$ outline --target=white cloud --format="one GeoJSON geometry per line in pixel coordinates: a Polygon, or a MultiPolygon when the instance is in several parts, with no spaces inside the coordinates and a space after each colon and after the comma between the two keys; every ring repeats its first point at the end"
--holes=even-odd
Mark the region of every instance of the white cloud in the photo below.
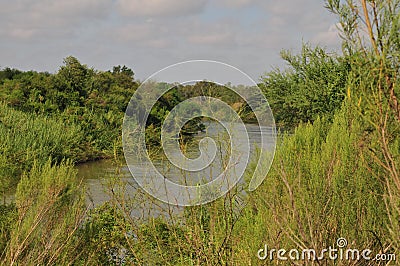
{"type": "Polygon", "coordinates": [[[11,29],[7,32],[6,33],[10,36],[19,39],[28,39],[32,37],[36,34],[37,30],[33,29],[13,28],[15,29],[11,29]]]}
{"type": "Polygon", "coordinates": [[[0,30],[0,35],[7,36],[11,38],[15,38],[26,39],[43,36],[56,36],[61,32],[64,34],[69,33],[77,27],[84,24],[88,24],[97,19],[101,19],[107,16],[110,10],[109,6],[113,3],[109,0],[71,0],[67,1],[61,0],[57,1],[49,0],[17,0],[13,1],[0,1],[0,22],[3,26],[0,30]]]}
{"type": "Polygon", "coordinates": [[[192,44],[209,45],[226,45],[233,44],[234,42],[234,36],[232,33],[226,32],[225,33],[221,33],[201,34],[195,34],[191,35],[188,37],[188,41],[192,44]]]}
{"type": "Polygon", "coordinates": [[[177,0],[145,0],[147,1],[139,0],[118,0],[118,4],[120,12],[124,15],[129,16],[147,16],[151,17],[176,16],[184,16],[198,13],[202,12],[208,0],[185,1],[177,0]]]}
{"type": "Polygon", "coordinates": [[[62,0],[58,1],[50,0],[42,0],[40,1],[32,1],[34,2],[31,7],[33,9],[28,12],[42,13],[40,15],[60,16],[67,17],[65,16],[80,17],[84,15],[92,18],[99,18],[105,16],[109,12],[109,8],[113,1],[107,0],[62,0]]]}
{"type": "Polygon", "coordinates": [[[171,40],[172,39],[168,38],[169,32],[169,28],[164,26],[160,26],[150,23],[143,23],[141,24],[130,24],[124,25],[117,29],[109,29],[108,33],[109,37],[114,40],[118,40],[119,43],[124,44],[130,43],[136,46],[144,47],[161,48],[165,48],[171,46],[171,40]]]}
{"type": "Polygon", "coordinates": [[[186,22],[186,26],[187,25],[184,29],[177,33],[181,35],[188,43],[188,45],[195,46],[195,45],[212,47],[215,46],[224,46],[228,48],[233,48],[237,45],[236,40],[237,33],[239,33],[241,29],[234,27],[235,22],[231,19],[226,19],[214,22],[205,22],[198,19],[194,19],[186,22]]]}
{"type": "Polygon", "coordinates": [[[259,1],[257,0],[222,0],[214,2],[216,3],[214,4],[219,5],[231,8],[240,8],[251,5],[251,4],[255,4],[259,1]]]}
{"type": "Polygon", "coordinates": [[[340,30],[340,23],[336,23],[329,26],[327,30],[319,32],[313,37],[311,41],[316,44],[330,46],[334,46],[340,44],[341,41],[339,37],[340,30]]]}
{"type": "Polygon", "coordinates": [[[10,1],[0,0],[0,50],[1,66],[53,71],[62,63],[62,58],[69,55],[77,56],[82,62],[96,68],[108,69],[117,64],[125,64],[134,69],[140,79],[170,64],[191,59],[211,59],[223,61],[241,68],[255,79],[270,66],[280,64],[279,53],[282,49],[300,48],[303,40],[329,47],[336,45],[335,29],[332,27],[336,22],[323,7],[322,2],[313,0],[223,0],[216,1],[206,0],[19,0],[10,1]]]}
{"type": "Polygon", "coordinates": [[[329,20],[331,19],[327,10],[324,10],[324,6],[322,1],[308,0],[287,0],[273,1],[269,0],[269,1],[264,2],[263,6],[264,10],[268,13],[270,21],[276,21],[283,25],[283,23],[287,26],[292,27],[307,28],[318,27],[330,24],[329,20]]]}

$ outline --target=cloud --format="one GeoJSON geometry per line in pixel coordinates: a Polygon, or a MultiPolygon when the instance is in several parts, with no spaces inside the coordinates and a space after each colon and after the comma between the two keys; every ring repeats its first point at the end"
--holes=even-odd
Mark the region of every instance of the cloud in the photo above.
{"type": "Polygon", "coordinates": [[[225,33],[221,33],[201,34],[194,34],[188,37],[189,44],[190,43],[194,44],[207,45],[221,45],[225,44],[234,43],[234,36],[232,33],[226,32],[225,33]]]}
{"type": "Polygon", "coordinates": [[[78,27],[106,17],[109,13],[109,7],[113,3],[109,0],[75,0],[63,1],[43,0],[39,1],[33,0],[17,0],[13,1],[0,1],[0,22],[2,26],[0,30],[0,36],[5,36],[18,39],[27,39],[46,36],[48,37],[55,36],[59,37],[60,32],[65,35],[78,27]]]}
{"type": "Polygon", "coordinates": [[[70,0],[66,1],[62,0],[61,1],[47,0],[43,0],[39,1],[33,1],[30,12],[43,15],[49,15],[53,17],[58,16],[67,17],[78,17],[87,16],[91,18],[99,18],[103,17],[108,14],[109,10],[108,8],[112,5],[112,1],[106,0],[70,0]]]}
{"type": "Polygon", "coordinates": [[[125,64],[135,70],[140,79],[170,64],[192,59],[209,59],[223,61],[238,67],[256,79],[272,65],[277,65],[283,61],[278,58],[281,49],[300,49],[303,41],[334,47],[336,43],[335,21],[324,8],[322,1],[308,0],[195,0],[191,1],[175,0],[18,0],[11,1],[0,0],[0,51],[1,65],[27,69],[54,71],[62,64],[62,58],[71,55],[78,57],[81,62],[100,69],[108,69],[117,64],[125,64]]]}
{"type": "Polygon", "coordinates": [[[263,7],[269,18],[271,22],[275,21],[280,23],[280,25],[285,25],[291,27],[306,28],[310,28],[324,26],[330,18],[328,11],[324,10],[323,2],[317,2],[314,0],[282,0],[278,1],[267,1],[263,3],[263,7]]]}
{"type": "Polygon", "coordinates": [[[320,45],[330,47],[338,46],[339,41],[338,40],[336,25],[337,21],[335,17],[329,14],[328,10],[324,9],[323,2],[316,2],[313,0],[281,0],[279,1],[267,1],[263,3],[263,8],[268,15],[266,21],[266,25],[268,25],[268,36],[273,36],[274,39],[281,40],[281,47],[289,44],[300,47],[302,42],[309,42],[320,45]]]}
{"type": "Polygon", "coordinates": [[[165,48],[170,47],[172,42],[171,38],[167,38],[170,34],[168,27],[164,26],[157,25],[152,23],[143,23],[141,24],[130,24],[124,25],[115,30],[116,29],[110,28],[108,31],[108,35],[111,39],[116,40],[121,44],[125,44],[130,43],[136,46],[152,48],[165,48]]]}
{"type": "Polygon", "coordinates": [[[204,9],[206,4],[207,4],[207,0],[186,1],[176,0],[148,0],[144,1],[140,0],[118,0],[117,4],[121,13],[126,16],[140,16],[157,17],[180,16],[184,16],[201,13],[204,9]]]}
{"type": "Polygon", "coordinates": [[[312,38],[311,42],[317,44],[321,44],[329,46],[334,46],[340,44],[341,39],[340,41],[339,35],[340,31],[340,23],[336,23],[329,26],[327,30],[319,32],[312,38]]]}
{"type": "Polygon", "coordinates": [[[199,19],[193,19],[195,20],[188,21],[186,25],[188,26],[182,31],[178,33],[187,41],[188,45],[195,46],[206,46],[210,47],[217,46],[222,46],[232,48],[236,46],[236,35],[239,31],[238,27],[236,31],[232,29],[235,22],[231,19],[226,19],[214,22],[206,22],[199,19]]]}
{"type": "Polygon", "coordinates": [[[214,3],[217,5],[219,5],[230,8],[242,8],[248,6],[252,4],[257,4],[258,0],[221,0],[214,3]]]}
{"type": "Polygon", "coordinates": [[[32,29],[17,28],[13,28],[6,32],[9,36],[19,39],[28,39],[34,36],[37,32],[37,30],[30,28],[32,29]]]}

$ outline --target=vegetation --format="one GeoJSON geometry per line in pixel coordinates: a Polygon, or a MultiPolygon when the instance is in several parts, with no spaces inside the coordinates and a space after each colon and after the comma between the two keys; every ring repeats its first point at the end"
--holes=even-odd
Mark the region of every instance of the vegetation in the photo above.
{"type": "Polygon", "coordinates": [[[56,74],[30,72],[21,72],[16,70],[8,69],[1,71],[0,76],[5,78],[0,79],[0,99],[14,109],[31,114],[37,114],[56,118],[64,123],[80,127],[83,132],[84,139],[81,144],[84,148],[76,159],[83,161],[110,156],[113,153],[120,134],[121,117],[123,117],[127,103],[138,85],[133,79],[134,73],[126,67],[115,66],[112,71],[101,72],[93,70],[82,64],[74,57],[68,57],[64,60],[64,64],[56,74]]]}
{"type": "Polygon", "coordinates": [[[341,107],[345,94],[345,90],[347,78],[351,66],[348,61],[348,57],[329,54],[323,49],[319,47],[313,48],[304,44],[300,55],[292,55],[288,50],[281,53],[282,58],[289,64],[290,68],[281,71],[278,69],[268,73],[263,77],[260,86],[264,92],[271,106],[275,118],[281,127],[292,128],[302,122],[312,122],[321,116],[332,119],[335,112],[341,107]]]}
{"type": "Polygon", "coordinates": [[[74,237],[84,217],[84,196],[81,189],[78,187],[80,183],[76,179],[76,173],[71,164],[67,162],[63,162],[58,166],[52,166],[50,161],[43,164],[34,163],[31,170],[22,176],[17,188],[15,205],[7,215],[9,223],[5,230],[9,230],[6,235],[7,241],[6,247],[2,255],[2,265],[48,265],[73,263],[75,257],[70,257],[67,252],[80,252],[79,248],[80,240],[74,237]],[[13,217],[14,221],[10,221],[13,217]]]}
{"type": "MultiPolygon", "coordinates": [[[[174,210],[172,206],[145,208],[151,200],[139,189],[134,196],[125,192],[132,185],[116,173],[110,184],[110,201],[88,212],[84,199],[84,191],[73,167],[76,162],[108,156],[119,152],[119,132],[125,106],[138,85],[131,70],[125,67],[115,67],[112,71],[100,72],[89,68],[72,57],[66,58],[64,66],[55,74],[19,71],[7,68],[0,72],[0,187],[3,195],[16,185],[15,202],[0,204],[0,263],[6,265],[235,265],[279,264],[279,261],[260,261],[256,252],[266,244],[271,248],[320,250],[336,244],[337,239],[343,237],[349,241],[347,247],[372,250],[371,256],[380,253],[398,255],[400,247],[400,105],[399,101],[400,49],[400,1],[327,0],[326,8],[337,15],[341,24],[343,43],[343,55],[330,54],[320,47],[304,46],[299,56],[284,51],[281,56],[290,64],[287,70],[275,70],[262,77],[260,86],[269,100],[279,125],[291,128],[291,132],[280,135],[273,165],[264,183],[256,191],[244,193],[239,186],[217,201],[205,205],[174,210]],[[141,215],[131,215],[136,206],[144,206],[141,215]]],[[[153,145],[158,142],[157,130],[168,112],[183,99],[199,95],[208,95],[220,98],[233,106],[251,121],[251,114],[238,96],[203,81],[195,84],[175,88],[166,94],[152,111],[147,125],[149,132],[155,132],[153,145]]],[[[394,261],[364,261],[330,260],[326,257],[312,261],[293,261],[298,264],[338,265],[395,265],[394,261]]],[[[200,124],[198,120],[186,128],[188,132],[200,124]]]]}
{"type": "Polygon", "coordinates": [[[65,123],[64,119],[55,117],[47,117],[43,115],[33,115],[22,112],[9,107],[5,103],[0,103],[0,193],[3,195],[13,189],[19,181],[19,177],[26,171],[30,170],[35,162],[42,164],[50,160],[55,163],[61,162],[62,160],[67,158],[76,161],[80,161],[83,154],[88,154],[85,150],[85,134],[79,125],[71,123],[65,123]]]}

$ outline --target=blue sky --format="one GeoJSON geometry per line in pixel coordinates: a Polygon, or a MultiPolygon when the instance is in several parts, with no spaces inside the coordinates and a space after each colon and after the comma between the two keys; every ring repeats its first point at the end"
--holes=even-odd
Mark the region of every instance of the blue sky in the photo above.
{"type": "Polygon", "coordinates": [[[323,1],[313,0],[221,0],[217,1],[205,0],[186,1],[182,0],[59,0],[0,0],[0,67],[14,67],[19,69],[55,72],[62,64],[63,58],[70,55],[76,56],[81,62],[96,69],[105,70],[111,69],[115,65],[126,65],[134,70],[136,77],[143,80],[153,73],[169,65],[182,61],[197,59],[217,60],[235,66],[246,73],[255,80],[275,66],[281,68],[284,64],[278,53],[283,49],[298,51],[301,47],[302,42],[321,45],[331,51],[340,51],[340,40],[337,35],[337,19],[323,7],[323,1]]]}

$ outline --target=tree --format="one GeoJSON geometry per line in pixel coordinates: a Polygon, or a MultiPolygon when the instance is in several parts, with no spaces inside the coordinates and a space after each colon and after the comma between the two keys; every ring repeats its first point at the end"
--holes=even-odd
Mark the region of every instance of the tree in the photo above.
{"type": "Polygon", "coordinates": [[[21,71],[16,69],[12,69],[8,67],[7,67],[0,71],[0,84],[4,82],[3,81],[7,79],[10,80],[14,78],[14,76],[18,76],[17,75],[22,73],[21,71]]]}
{"type": "Polygon", "coordinates": [[[67,93],[67,95],[62,96],[62,94],[59,94],[59,100],[61,100],[60,105],[66,105],[70,104],[75,105],[79,105],[86,97],[88,93],[88,86],[89,80],[93,73],[86,65],[82,65],[75,57],[70,56],[64,59],[65,66],[61,67],[56,76],[56,85],[57,89],[61,92],[67,93]]]}
{"type": "Polygon", "coordinates": [[[336,110],[340,107],[345,95],[345,86],[350,66],[345,57],[341,57],[337,55],[328,53],[323,49],[319,47],[312,48],[308,45],[303,45],[302,50],[300,55],[292,55],[288,50],[281,53],[282,58],[289,64],[289,68],[284,71],[275,70],[262,77],[262,82],[260,86],[267,98],[273,112],[278,125],[291,127],[295,126],[301,122],[312,122],[319,116],[327,116],[332,117],[336,110]]]}

